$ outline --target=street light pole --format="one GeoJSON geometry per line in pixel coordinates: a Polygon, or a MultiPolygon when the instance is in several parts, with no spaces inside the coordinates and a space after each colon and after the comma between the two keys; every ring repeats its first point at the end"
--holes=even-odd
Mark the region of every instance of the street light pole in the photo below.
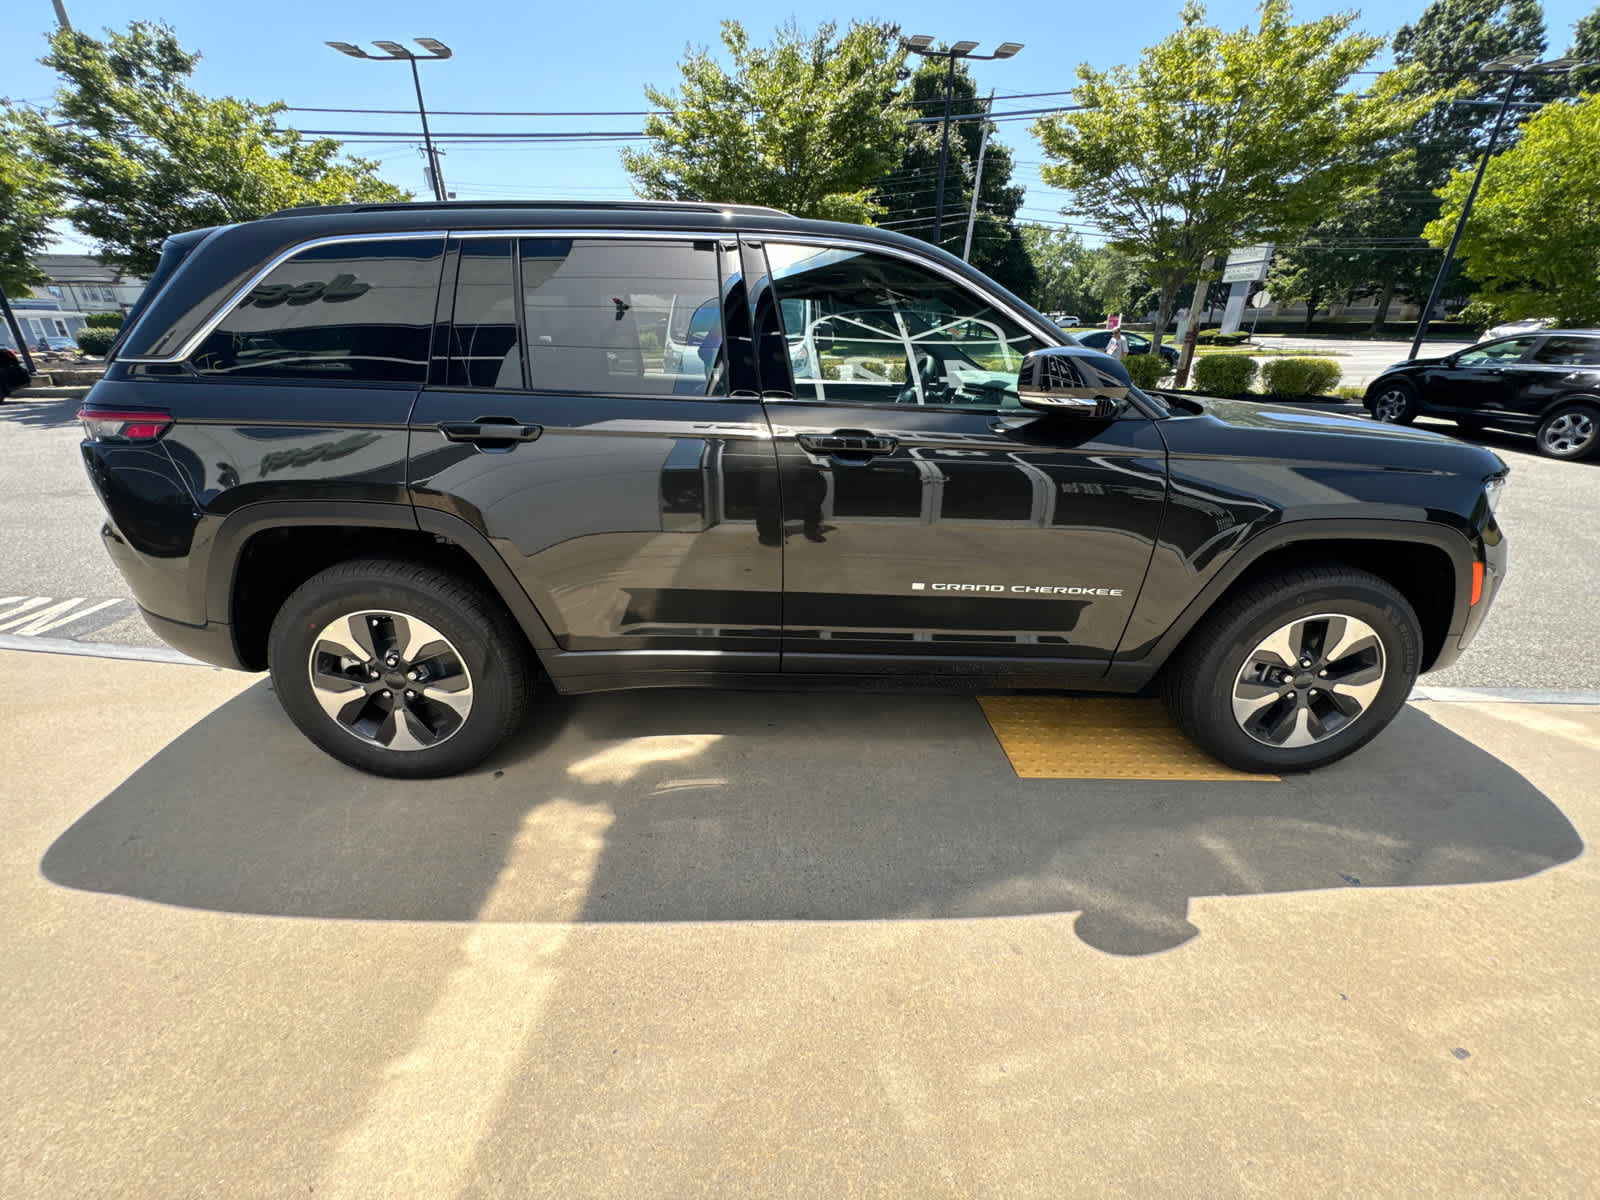
{"type": "Polygon", "coordinates": [[[983,122],[976,168],[969,209],[969,215],[962,257],[963,261],[970,262],[970,254],[974,231],[976,214],[983,175],[983,169],[987,144],[992,124],[987,118],[987,114],[993,110],[994,92],[992,88],[986,110],[986,118],[983,122]]]}
{"type": "Polygon", "coordinates": [[[1531,55],[1509,57],[1493,61],[1479,69],[1485,73],[1506,73],[1507,81],[1492,132],[1478,164],[1476,173],[1427,301],[1423,307],[1408,358],[1412,361],[1417,357],[1431,321],[1432,313],[1439,300],[1469,216],[1473,207],[1488,165],[1497,144],[1517,86],[1525,75],[1567,72],[1583,64],[1573,59],[1560,59],[1538,64],[1531,55]]]}
{"type": "Polygon", "coordinates": [[[946,74],[940,157],[937,182],[934,227],[932,242],[937,246],[941,240],[954,77],[957,60],[992,61],[1010,58],[1024,48],[1022,43],[1004,42],[991,55],[977,55],[972,53],[978,46],[978,42],[968,41],[955,42],[947,51],[930,50],[934,39],[926,34],[912,37],[900,39],[901,45],[909,51],[923,57],[948,59],[948,69],[946,74]]]}
{"type": "Polygon", "coordinates": [[[432,53],[420,54],[390,40],[374,40],[373,44],[387,53],[373,54],[351,43],[328,41],[327,45],[350,57],[375,61],[408,61],[412,72],[422,129],[429,177],[437,201],[442,202],[447,200],[439,159],[431,138],[417,63],[426,60],[442,60],[452,58],[453,50],[435,38],[417,37],[416,43],[432,53]]]}

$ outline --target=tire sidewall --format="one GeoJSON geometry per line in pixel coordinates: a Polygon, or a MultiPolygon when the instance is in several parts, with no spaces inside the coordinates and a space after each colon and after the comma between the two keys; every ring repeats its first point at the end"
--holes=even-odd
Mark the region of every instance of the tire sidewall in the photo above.
{"type": "Polygon", "coordinates": [[[1385,590],[1354,582],[1346,584],[1302,587],[1252,606],[1228,622],[1201,661],[1206,734],[1221,758],[1245,769],[1274,773],[1309,770],[1347,755],[1381,732],[1404,704],[1419,673],[1421,661],[1421,633],[1411,609],[1385,590]],[[1240,728],[1232,712],[1233,687],[1249,653],[1267,636],[1288,622],[1320,613],[1336,613],[1364,620],[1378,633],[1385,656],[1385,681],[1370,706],[1356,721],[1323,741],[1296,749],[1277,749],[1258,742],[1240,728]]]}
{"type": "Polygon", "coordinates": [[[490,632],[454,606],[423,589],[397,580],[374,578],[344,582],[317,576],[296,591],[283,606],[273,624],[269,642],[269,665],[274,688],[283,708],[305,736],[331,756],[367,773],[401,777],[429,777],[461,771],[481,760],[499,741],[511,700],[504,654],[499,653],[490,632]],[[340,727],[317,703],[310,683],[308,664],[312,647],[332,620],[360,610],[385,611],[417,617],[437,629],[452,643],[472,676],[473,706],[461,729],[439,745],[416,751],[393,751],[364,740],[340,727]]]}

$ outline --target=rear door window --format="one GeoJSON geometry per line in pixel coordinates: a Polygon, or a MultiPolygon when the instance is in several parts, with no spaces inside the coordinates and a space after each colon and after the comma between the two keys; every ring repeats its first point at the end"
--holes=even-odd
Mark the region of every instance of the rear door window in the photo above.
{"type": "Polygon", "coordinates": [[[529,238],[520,243],[520,270],[529,384],[534,391],[618,395],[705,397],[727,395],[728,384],[716,243],[710,241],[529,238]]]}
{"type": "Polygon", "coordinates": [[[191,356],[191,364],[203,376],[308,380],[370,384],[422,385],[426,377],[429,343],[442,264],[443,238],[418,238],[340,243],[309,248],[278,267],[244,297],[191,356]]]}
{"type": "Polygon", "coordinates": [[[1600,366],[1600,338],[1558,335],[1546,338],[1533,357],[1533,361],[1541,364],[1563,366],[1600,366]]]}

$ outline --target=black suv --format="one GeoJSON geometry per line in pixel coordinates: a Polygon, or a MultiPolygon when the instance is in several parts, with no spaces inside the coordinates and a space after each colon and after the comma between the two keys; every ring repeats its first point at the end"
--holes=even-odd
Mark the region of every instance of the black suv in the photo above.
{"type": "Polygon", "coordinates": [[[421,777],[467,769],[519,726],[538,667],[565,693],[647,686],[945,683],[1139,692],[1159,680],[1178,724],[1219,758],[1247,770],[1301,770],[1334,760],[1375,736],[1401,707],[1418,673],[1452,663],[1480,627],[1507,563],[1493,507],[1507,468],[1492,453],[1427,433],[1290,409],[1142,393],[1112,358],[1065,342],[1057,326],[955,257],[898,234],[722,204],[452,204],[322,208],[176,235],[82,413],[87,471],[109,514],[102,537],[154,628],[173,645],[206,661],[271,674],[287,714],[324,751],[370,772],[421,777]]]}
{"type": "Polygon", "coordinates": [[[1367,387],[1364,404],[1376,420],[1407,425],[1419,415],[1448,417],[1469,433],[1490,427],[1535,434],[1541,454],[1564,459],[1587,459],[1600,452],[1600,331],[1551,329],[1489,340],[1443,358],[1419,359],[1391,365],[1367,387]]]}

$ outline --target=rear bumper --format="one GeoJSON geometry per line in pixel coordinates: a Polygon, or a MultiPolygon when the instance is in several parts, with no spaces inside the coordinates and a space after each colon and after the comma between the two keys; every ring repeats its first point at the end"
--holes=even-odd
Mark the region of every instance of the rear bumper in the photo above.
{"type": "Polygon", "coordinates": [[[205,663],[236,670],[249,670],[239,661],[233,640],[231,626],[218,622],[210,622],[198,626],[186,624],[161,617],[141,608],[141,613],[149,627],[169,645],[180,652],[205,663]]]}

